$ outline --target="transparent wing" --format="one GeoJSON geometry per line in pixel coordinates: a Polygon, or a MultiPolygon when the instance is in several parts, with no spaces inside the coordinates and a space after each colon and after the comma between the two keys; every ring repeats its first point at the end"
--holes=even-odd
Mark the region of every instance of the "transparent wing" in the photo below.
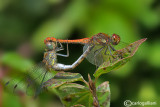
{"type": "Polygon", "coordinates": [[[3,82],[5,86],[5,89],[10,92],[13,93],[22,93],[20,92],[24,93],[26,89],[26,84],[24,80],[24,78],[16,78],[12,79],[12,78],[9,80],[4,80],[3,82]]]}
{"type": "MultiPolygon", "coordinates": [[[[95,45],[93,49],[91,51],[87,56],[86,59],[91,63],[97,66],[101,65],[104,61],[105,58],[104,57],[102,54],[102,52],[103,52],[105,47],[101,45],[95,45]]],[[[88,45],[87,43],[83,48],[83,52],[87,49],[88,45]]]]}
{"type": "MultiPolygon", "coordinates": [[[[93,49],[91,51],[87,56],[88,57],[86,57],[89,62],[97,66],[99,66],[103,63],[107,61],[110,61],[112,63],[119,59],[120,58],[118,54],[114,54],[115,51],[117,51],[112,48],[115,48],[111,45],[112,46],[106,45],[107,46],[99,45],[95,45],[93,49]]],[[[83,52],[86,50],[89,44],[86,44],[83,48],[83,52]]]]}
{"type": "Polygon", "coordinates": [[[17,93],[21,91],[24,92],[26,92],[27,95],[36,96],[41,92],[43,91],[43,88],[41,88],[41,84],[46,81],[50,79],[51,77],[52,79],[52,73],[48,72],[46,68],[45,69],[45,65],[44,63],[40,63],[40,64],[34,66],[30,69],[28,71],[21,79],[16,79],[18,78],[12,79],[10,80],[5,83],[6,88],[10,90],[12,92],[17,93]]]}
{"type": "Polygon", "coordinates": [[[42,86],[43,82],[44,82],[50,79],[51,77],[52,79],[52,73],[49,72],[46,68],[44,63],[39,63],[41,64],[37,65],[30,70],[29,71],[27,76],[26,77],[27,87],[26,91],[27,95],[32,95],[36,96],[40,94],[44,89],[43,87],[42,89],[42,86]]]}

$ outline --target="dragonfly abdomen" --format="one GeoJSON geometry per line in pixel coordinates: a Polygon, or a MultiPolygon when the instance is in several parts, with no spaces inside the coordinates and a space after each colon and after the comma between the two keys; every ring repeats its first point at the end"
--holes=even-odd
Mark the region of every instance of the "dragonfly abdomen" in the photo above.
{"type": "Polygon", "coordinates": [[[45,45],[47,42],[54,42],[67,43],[80,44],[85,44],[90,42],[90,38],[86,38],[73,40],[66,40],[58,39],[51,37],[47,37],[44,41],[45,45]]]}

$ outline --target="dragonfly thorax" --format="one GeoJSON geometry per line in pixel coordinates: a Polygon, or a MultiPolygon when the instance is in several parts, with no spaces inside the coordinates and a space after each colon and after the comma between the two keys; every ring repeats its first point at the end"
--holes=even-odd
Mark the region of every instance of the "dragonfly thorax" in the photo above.
{"type": "Polygon", "coordinates": [[[111,43],[112,40],[111,40],[110,36],[104,33],[100,33],[96,34],[96,35],[92,37],[92,43],[94,43],[96,45],[100,45],[105,46],[107,44],[111,43]]]}
{"type": "Polygon", "coordinates": [[[47,51],[49,52],[45,52],[44,55],[43,61],[49,69],[50,68],[52,68],[50,67],[57,63],[57,57],[55,52],[53,51],[47,51]]]}

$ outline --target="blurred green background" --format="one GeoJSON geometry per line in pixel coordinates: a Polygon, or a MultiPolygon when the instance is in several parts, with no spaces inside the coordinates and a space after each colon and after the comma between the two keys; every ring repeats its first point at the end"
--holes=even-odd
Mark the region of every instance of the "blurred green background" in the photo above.
{"type": "MultiPolygon", "coordinates": [[[[104,81],[109,81],[111,89],[111,107],[123,107],[124,100],[139,101],[157,101],[157,107],[160,107],[160,83],[159,85],[160,77],[160,0],[0,0],[0,80],[5,79],[13,74],[24,73],[34,64],[38,64],[43,58],[43,54],[45,47],[43,40],[47,37],[53,37],[61,39],[77,39],[91,36],[97,33],[102,32],[109,34],[115,33],[120,35],[122,42],[131,43],[142,38],[148,38],[146,42],[141,45],[138,51],[132,59],[131,61],[121,68],[108,74],[101,76],[99,80],[99,84],[104,81]]],[[[54,93],[48,92],[43,93],[34,101],[32,97],[22,94],[16,96],[5,91],[4,87],[1,83],[0,90],[0,107],[63,107],[58,97],[54,93]]],[[[70,54],[69,58],[58,57],[58,62],[66,64],[71,64],[82,54],[83,50],[81,45],[73,45],[69,45],[70,54]]],[[[78,67],[70,72],[78,72],[82,74],[87,81],[87,73],[93,74],[96,67],[85,60],[78,67]]]]}

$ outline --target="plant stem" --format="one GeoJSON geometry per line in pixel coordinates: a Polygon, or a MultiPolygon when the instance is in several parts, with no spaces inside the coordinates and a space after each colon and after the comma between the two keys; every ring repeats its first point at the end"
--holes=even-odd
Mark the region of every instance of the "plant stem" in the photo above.
{"type": "Polygon", "coordinates": [[[93,103],[94,107],[100,107],[99,102],[97,97],[96,90],[95,82],[92,81],[90,75],[88,73],[88,75],[89,83],[88,81],[90,92],[92,93],[93,97],[93,103]]]}

